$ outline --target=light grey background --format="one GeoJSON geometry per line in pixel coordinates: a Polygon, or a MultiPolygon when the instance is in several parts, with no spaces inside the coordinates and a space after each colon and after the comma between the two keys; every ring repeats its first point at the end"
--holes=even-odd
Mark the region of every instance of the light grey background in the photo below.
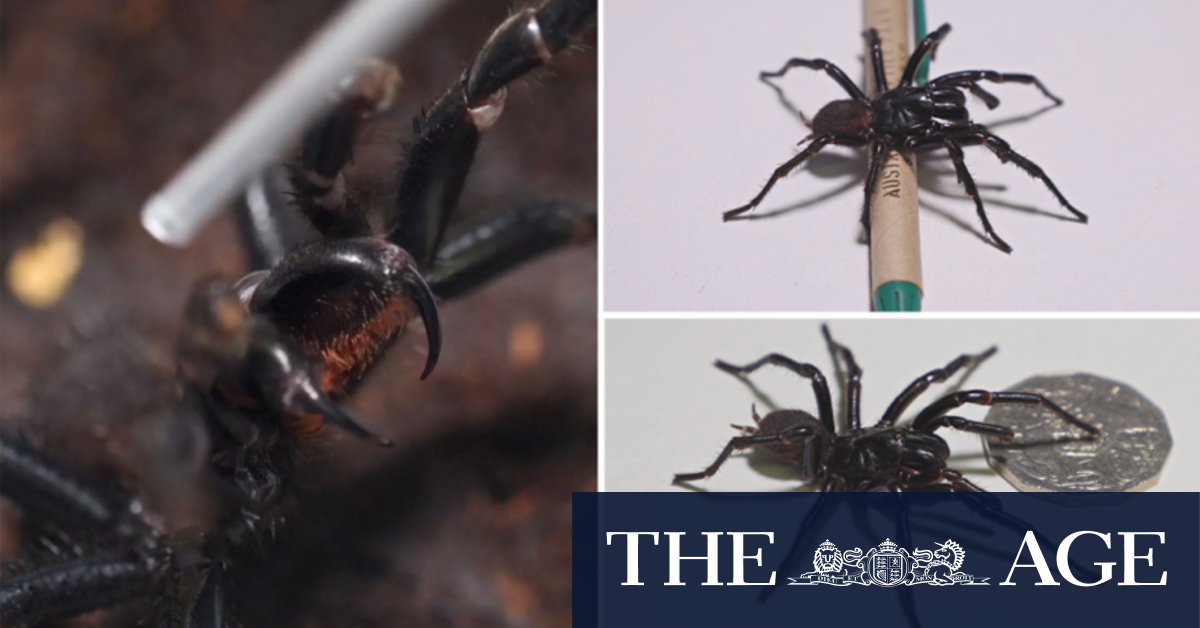
{"type": "MultiPolygon", "coordinates": [[[[966,148],[966,162],[980,185],[994,228],[1015,250],[1008,256],[986,242],[972,203],[960,190],[947,159],[922,158],[922,171],[943,171],[921,183],[921,226],[926,311],[1193,311],[1200,308],[1200,204],[1195,193],[1200,161],[1195,25],[1200,22],[1200,3],[1189,1],[1143,3],[1024,0],[996,3],[934,1],[927,3],[930,29],[948,21],[954,28],[941,46],[930,76],[967,69],[1033,73],[1066,103],[1027,121],[992,126],[1017,151],[1041,165],[1073,204],[1092,218],[1089,225],[1074,223],[1042,184],[978,146],[966,148]]],[[[605,0],[604,281],[606,311],[859,311],[868,309],[868,248],[858,241],[864,162],[861,151],[838,147],[778,184],[756,212],[760,219],[722,224],[721,212],[745,204],[809,132],[758,79],[759,70],[777,70],[790,57],[827,58],[862,84],[862,3],[759,0],[744,3],[605,0]]],[[[1033,86],[986,84],[1002,103],[991,113],[974,97],[967,101],[977,122],[989,124],[1033,113],[1049,103],[1033,86]]],[[[825,73],[794,69],[783,84],[790,98],[811,117],[828,101],[847,96],[825,73]]]]}
{"type": "MultiPolygon", "coordinates": [[[[917,377],[965,353],[978,353],[996,344],[1000,351],[978,367],[962,386],[969,389],[1003,390],[1031,376],[1062,371],[1082,371],[1129,384],[1163,409],[1175,442],[1160,483],[1152,491],[1197,491],[1200,487],[1200,419],[1200,320],[860,320],[830,320],[832,337],[852,350],[863,371],[862,425],[873,425],[900,390],[917,377]]],[[[731,437],[739,435],[729,424],[750,425],[753,393],[737,379],[711,366],[716,358],[743,365],[774,351],[816,366],[832,380],[836,375],[817,320],[608,320],[606,329],[604,490],[610,491],[652,491],[685,490],[670,484],[675,473],[701,471],[713,461],[731,437]]],[[[732,455],[717,475],[694,486],[717,491],[783,491],[800,487],[793,468],[767,452],[732,455]]],[[[937,432],[949,442],[953,456],[950,464],[989,491],[1010,491],[1014,489],[987,467],[979,437],[946,429],[937,432]]],[[[817,414],[811,383],[781,368],[763,367],[750,378],[782,408],[796,408],[817,414]]],[[[948,391],[950,385],[935,385],[910,408],[906,420],[948,391]]],[[[989,408],[965,406],[954,414],[981,421],[989,408]]],[[[841,406],[840,383],[831,386],[836,412],[841,406]]],[[[769,411],[759,402],[760,416],[769,411]]]]}

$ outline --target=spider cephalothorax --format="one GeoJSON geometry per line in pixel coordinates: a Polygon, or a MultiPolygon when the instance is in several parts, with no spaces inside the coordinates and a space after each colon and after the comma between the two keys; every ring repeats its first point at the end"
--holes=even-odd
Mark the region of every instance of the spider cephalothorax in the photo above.
{"type": "Polygon", "coordinates": [[[870,146],[869,165],[865,183],[865,198],[861,221],[865,229],[870,229],[870,202],[882,165],[893,150],[905,156],[944,148],[951,157],[959,180],[973,200],[984,229],[1001,250],[1011,253],[1011,247],[996,234],[987,216],[974,181],[965,165],[962,146],[984,145],[1003,162],[1010,162],[1033,177],[1041,179],[1061,204],[1081,222],[1087,222],[1087,216],[1072,206],[1043,171],[1033,162],[1012,150],[1006,142],[982,125],[972,122],[966,106],[964,90],[980,98],[990,108],[997,107],[1000,101],[977,84],[981,81],[1033,84],[1058,106],[1063,102],[1048,91],[1035,76],[1023,74],[1004,74],[989,70],[960,71],[938,77],[921,86],[913,86],[915,73],[926,57],[932,57],[941,41],[951,29],[947,23],[920,41],[909,59],[898,85],[889,89],[884,71],[881,42],[874,28],[867,32],[877,96],[872,101],[835,65],[823,59],[790,59],[779,71],[760,73],[761,80],[781,77],[795,66],[824,71],[850,95],[852,99],[835,101],[824,106],[810,123],[801,113],[801,118],[813,131],[804,141],[812,140],[800,153],[777,168],[761,191],[747,204],[724,213],[726,221],[751,210],[761,202],[775,183],[828,145],[870,146]]]}
{"type": "MultiPolygon", "coordinates": [[[[91,405],[115,406],[106,397],[132,396],[145,401],[112,420],[133,424],[124,457],[101,472],[43,445],[34,419],[0,435],[0,491],[21,510],[22,557],[5,563],[0,618],[7,627],[52,622],[138,598],[150,598],[158,607],[155,625],[217,628],[230,620],[225,597],[234,570],[261,539],[281,525],[284,499],[312,443],[307,437],[329,424],[385,446],[393,442],[362,427],[341,404],[407,325],[423,325],[428,347],[422,378],[437,365],[442,336],[437,301],[455,298],[546,252],[594,236],[596,214],[593,204],[551,200],[525,201],[483,215],[446,236],[483,132],[499,119],[508,83],[547,63],[589,25],[597,7],[594,0],[550,0],[539,7],[517,11],[504,21],[448,90],[416,118],[392,204],[375,213],[342,180],[364,120],[391,99],[396,73],[374,63],[343,84],[333,110],[310,127],[286,172],[263,175],[238,209],[239,226],[254,270],[237,282],[212,277],[195,284],[185,309],[171,364],[136,357],[130,340],[122,338],[94,356],[83,392],[104,397],[91,405]],[[299,216],[314,237],[298,237],[292,221],[299,216]],[[114,360],[113,345],[131,358],[114,360]]],[[[63,389],[52,395],[81,394],[63,389]]]]}
{"type": "Polygon", "coordinates": [[[747,435],[732,438],[713,464],[701,472],[675,475],[675,483],[697,481],[714,475],[733,451],[761,447],[797,463],[800,478],[825,491],[982,491],[948,465],[949,445],[934,432],[945,426],[1010,442],[1015,435],[1011,429],[951,416],[947,412],[964,405],[1023,404],[1044,406],[1067,423],[1093,437],[1100,433],[1040,394],[975,390],[960,391],[942,397],[922,410],[910,424],[897,426],[897,421],[910,404],[934,383],[943,382],[960,370],[972,368],[995,353],[994,347],[980,354],[960,356],[942,368],[933,370],[916,379],[896,397],[877,424],[863,429],[860,418],[861,371],[849,349],[833,340],[826,326],[821,327],[831,354],[846,374],[845,388],[847,429],[840,433],[835,429],[829,386],[822,372],[814,366],[773,353],[743,367],[717,361],[717,368],[742,377],[767,364],[780,366],[811,380],[818,404],[818,417],[800,410],[779,410],[760,418],[752,409],[755,426],[733,426],[747,435]]]}

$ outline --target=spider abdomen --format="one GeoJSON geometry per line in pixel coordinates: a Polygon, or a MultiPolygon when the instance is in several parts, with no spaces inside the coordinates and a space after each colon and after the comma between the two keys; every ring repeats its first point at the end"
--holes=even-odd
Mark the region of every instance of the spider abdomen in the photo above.
{"type": "Polygon", "coordinates": [[[831,439],[820,420],[806,412],[798,410],[778,410],[770,413],[761,419],[756,418],[757,433],[767,435],[787,435],[781,442],[764,445],[769,451],[799,463],[801,467],[801,477],[805,479],[815,478],[818,473],[817,461],[824,455],[831,439]]]}
{"type": "Polygon", "coordinates": [[[859,135],[872,126],[873,118],[873,108],[865,103],[855,100],[837,100],[829,103],[822,108],[813,119],[813,130],[815,135],[829,135],[836,136],[859,135]]]}

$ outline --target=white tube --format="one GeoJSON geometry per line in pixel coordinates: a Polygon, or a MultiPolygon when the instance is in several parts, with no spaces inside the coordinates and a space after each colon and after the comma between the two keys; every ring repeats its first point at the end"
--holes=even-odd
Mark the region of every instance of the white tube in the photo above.
{"type": "Polygon", "coordinates": [[[383,53],[423,24],[442,0],[357,0],[339,13],[285,66],[219,134],[170,181],[144,204],[141,217],[144,228],[162,243],[184,247],[213,216],[245,187],[252,178],[278,156],[330,102],[327,96],[340,80],[350,74],[359,61],[383,53]]]}

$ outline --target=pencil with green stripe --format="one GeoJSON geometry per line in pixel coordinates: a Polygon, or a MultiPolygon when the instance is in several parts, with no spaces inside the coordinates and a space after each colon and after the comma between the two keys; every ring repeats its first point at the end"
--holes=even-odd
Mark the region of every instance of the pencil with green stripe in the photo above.
{"type": "MultiPolygon", "coordinates": [[[[873,310],[885,312],[920,311],[923,297],[915,156],[909,164],[898,152],[892,152],[880,171],[876,186],[870,200],[870,275],[873,310]]],[[[908,20],[905,0],[865,0],[865,29],[875,28],[880,37],[888,86],[898,85],[908,58],[908,20]]],[[[866,83],[868,97],[875,98],[873,72],[869,49],[866,53],[867,78],[866,83]]],[[[920,1],[915,0],[914,11],[924,11],[920,1]]]]}

